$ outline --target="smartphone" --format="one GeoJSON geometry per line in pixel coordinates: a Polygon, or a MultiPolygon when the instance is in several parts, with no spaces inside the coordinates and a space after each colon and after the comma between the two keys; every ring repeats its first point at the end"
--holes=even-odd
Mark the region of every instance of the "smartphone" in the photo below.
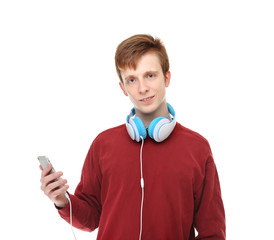
{"type": "MultiPolygon", "coordinates": [[[[40,163],[40,164],[44,170],[50,163],[51,165],[51,163],[47,156],[38,156],[38,160],[40,163]]],[[[52,169],[49,174],[51,174],[55,172],[56,172],[54,168],[52,166],[52,169]]],[[[64,186],[62,185],[56,188],[57,189],[58,189],[64,186]]],[[[61,178],[57,178],[53,181],[57,181],[61,178]]]]}

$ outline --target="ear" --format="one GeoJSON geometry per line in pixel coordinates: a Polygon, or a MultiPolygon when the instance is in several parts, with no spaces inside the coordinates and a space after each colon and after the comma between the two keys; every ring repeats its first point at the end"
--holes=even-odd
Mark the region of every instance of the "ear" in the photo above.
{"type": "Polygon", "coordinates": [[[124,88],[124,84],[123,83],[122,84],[120,80],[119,85],[123,92],[125,96],[129,96],[128,95],[124,88]]]}
{"type": "Polygon", "coordinates": [[[170,71],[168,71],[165,75],[165,87],[168,87],[170,83],[171,75],[170,71]]]}

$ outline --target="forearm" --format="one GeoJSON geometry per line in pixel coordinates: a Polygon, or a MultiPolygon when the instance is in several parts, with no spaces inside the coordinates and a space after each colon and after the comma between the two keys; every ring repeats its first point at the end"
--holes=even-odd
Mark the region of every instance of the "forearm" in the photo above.
{"type": "Polygon", "coordinates": [[[196,194],[195,209],[194,225],[198,232],[197,239],[226,240],[226,231],[225,214],[224,207],[221,195],[220,185],[217,170],[215,164],[211,158],[206,167],[206,175],[203,184],[196,194]]]}
{"type": "MultiPolygon", "coordinates": [[[[72,223],[74,227],[84,231],[86,231],[90,232],[94,230],[98,227],[99,223],[100,216],[98,210],[87,202],[87,201],[81,199],[74,195],[70,195],[70,197],[72,208],[72,223]]],[[[63,219],[69,223],[70,223],[70,205],[66,204],[63,208],[59,208],[57,207],[59,214],[63,219]]]]}

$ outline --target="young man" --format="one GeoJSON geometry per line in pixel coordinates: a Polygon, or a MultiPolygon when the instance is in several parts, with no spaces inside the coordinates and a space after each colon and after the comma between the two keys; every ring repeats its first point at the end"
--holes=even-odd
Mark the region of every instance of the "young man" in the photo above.
{"type": "MultiPolygon", "coordinates": [[[[75,191],[74,195],[70,194],[73,211],[73,226],[86,231],[92,231],[99,226],[98,239],[103,240],[128,240],[132,239],[157,240],[183,240],[204,239],[221,240],[225,239],[225,216],[217,171],[208,141],[200,135],[176,122],[174,109],[166,102],[166,88],[170,83],[169,61],[165,48],[159,39],[155,39],[148,35],[135,35],[122,42],[117,49],[115,59],[117,72],[120,79],[120,86],[125,95],[129,97],[134,106],[127,118],[126,124],[105,131],[98,135],[92,144],[86,158],[82,172],[81,180],[75,191]],[[194,228],[199,233],[196,238],[194,228]]],[[[68,188],[66,181],[62,179],[56,182],[51,181],[62,176],[61,172],[48,175],[51,169],[50,165],[42,171],[41,188],[45,193],[55,204],[61,217],[70,222],[70,216],[69,205],[64,193],[68,188]],[[61,185],[65,186],[56,190],[61,185]]]]}

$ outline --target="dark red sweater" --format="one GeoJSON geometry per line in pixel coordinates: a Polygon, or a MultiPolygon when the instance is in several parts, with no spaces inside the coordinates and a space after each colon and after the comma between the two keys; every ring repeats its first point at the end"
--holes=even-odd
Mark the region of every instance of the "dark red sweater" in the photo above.
{"type": "MultiPolygon", "coordinates": [[[[185,240],[202,239],[221,240],[225,239],[225,216],[218,176],[208,141],[199,134],[184,127],[177,122],[174,130],[165,141],[158,143],[148,137],[144,142],[143,153],[144,198],[143,209],[143,221],[142,240],[185,240]],[[198,237],[194,237],[194,226],[198,232],[198,237]]],[[[125,125],[120,126],[101,132],[93,142],[87,155],[82,172],[81,180],[75,191],[75,195],[70,195],[73,209],[73,226],[86,231],[92,231],[98,227],[98,240],[130,240],[139,238],[141,197],[140,174],[140,151],[141,143],[132,140],[128,135],[125,125]]],[[[58,213],[69,223],[69,203],[58,213]]]]}

